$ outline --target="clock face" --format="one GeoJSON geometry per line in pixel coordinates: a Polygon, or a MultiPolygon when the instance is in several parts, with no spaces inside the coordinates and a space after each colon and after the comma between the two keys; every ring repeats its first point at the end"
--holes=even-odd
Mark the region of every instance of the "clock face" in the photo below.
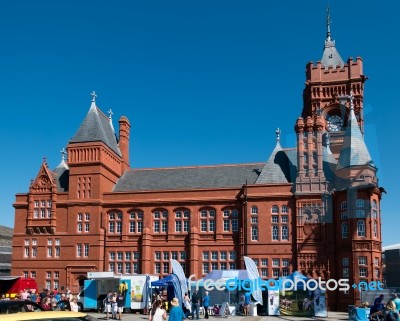
{"type": "Polygon", "coordinates": [[[331,115],[333,116],[328,116],[327,121],[327,129],[330,131],[335,132],[341,130],[341,129],[343,125],[343,121],[341,117],[337,115],[331,115]]]}

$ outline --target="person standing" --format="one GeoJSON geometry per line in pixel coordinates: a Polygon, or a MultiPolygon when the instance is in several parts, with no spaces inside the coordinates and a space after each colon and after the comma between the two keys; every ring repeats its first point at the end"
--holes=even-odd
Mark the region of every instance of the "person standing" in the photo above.
{"type": "Polygon", "coordinates": [[[209,292],[207,291],[205,291],[205,295],[203,299],[203,304],[205,316],[204,318],[207,319],[209,319],[208,309],[209,307],[209,292]]]}
{"type": "Polygon", "coordinates": [[[120,291],[117,297],[118,316],[118,320],[122,320],[122,313],[124,308],[125,302],[125,297],[123,293],[121,292],[120,291]]]}
{"type": "Polygon", "coordinates": [[[399,314],[400,312],[400,299],[397,294],[394,294],[394,297],[393,302],[394,302],[396,306],[396,310],[399,314]]]}
{"type": "Polygon", "coordinates": [[[162,321],[167,319],[167,315],[166,310],[162,308],[162,302],[161,300],[157,300],[155,303],[155,309],[152,309],[152,310],[149,316],[149,321],[162,321]]]}
{"type": "Polygon", "coordinates": [[[184,296],[183,303],[185,318],[186,319],[187,319],[191,311],[191,305],[189,296],[187,292],[186,292],[184,296]]]}
{"type": "Polygon", "coordinates": [[[74,296],[70,302],[70,310],[73,312],[79,312],[78,300],[76,296],[74,296]]]}
{"type": "Polygon", "coordinates": [[[105,301],[106,311],[106,320],[110,319],[109,318],[109,315],[111,311],[112,300],[113,294],[112,296],[112,291],[109,291],[109,292],[106,297],[105,301]]]}
{"type": "Polygon", "coordinates": [[[250,292],[245,292],[244,297],[244,312],[245,316],[248,316],[249,312],[249,305],[251,300],[251,296],[250,292]]]}
{"type": "Polygon", "coordinates": [[[200,301],[200,299],[199,294],[197,289],[196,289],[193,294],[192,297],[192,319],[194,319],[194,316],[196,312],[196,319],[199,320],[200,301]]]}
{"type": "Polygon", "coordinates": [[[179,300],[177,298],[173,298],[170,303],[171,304],[171,308],[169,313],[169,317],[168,321],[182,321],[184,318],[185,317],[182,309],[179,304],[179,300]]]}

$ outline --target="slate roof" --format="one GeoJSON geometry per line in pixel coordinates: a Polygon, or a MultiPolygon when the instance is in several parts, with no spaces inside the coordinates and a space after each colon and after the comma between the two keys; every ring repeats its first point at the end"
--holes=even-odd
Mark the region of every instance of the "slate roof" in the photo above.
{"type": "Polygon", "coordinates": [[[96,106],[95,101],[92,101],[91,106],[86,116],[75,135],[70,141],[70,143],[75,143],[90,142],[101,141],[104,143],[120,156],[121,156],[121,152],[118,145],[117,138],[114,131],[112,124],[107,116],[102,113],[100,109],[96,106]]]}
{"type": "Polygon", "coordinates": [[[332,67],[336,68],[336,66],[340,65],[340,68],[343,68],[344,64],[344,62],[341,57],[335,46],[335,41],[334,41],[329,38],[325,40],[325,44],[323,54],[321,61],[321,64],[326,68],[324,69],[328,69],[328,67],[332,67]]]}
{"type": "Polygon", "coordinates": [[[259,174],[264,166],[264,163],[253,163],[251,164],[221,165],[213,166],[182,167],[174,168],[146,169],[135,169],[127,171],[118,181],[113,192],[139,191],[150,190],[170,190],[191,189],[240,187],[247,182],[249,184],[255,184],[259,174]]]}
{"type": "Polygon", "coordinates": [[[275,147],[268,160],[265,164],[258,179],[257,178],[256,184],[281,183],[287,183],[292,181],[291,177],[291,173],[289,163],[290,161],[286,152],[282,150],[282,147],[278,141],[275,147]]]}
{"type": "Polygon", "coordinates": [[[57,186],[58,193],[59,192],[64,192],[68,191],[69,187],[69,168],[68,166],[63,159],[59,165],[53,170],[54,176],[57,186]]]}
{"type": "Polygon", "coordinates": [[[347,126],[343,143],[340,153],[337,166],[337,170],[354,166],[363,166],[367,165],[375,167],[366,145],[362,134],[359,127],[353,108],[350,109],[349,122],[347,126]]]}

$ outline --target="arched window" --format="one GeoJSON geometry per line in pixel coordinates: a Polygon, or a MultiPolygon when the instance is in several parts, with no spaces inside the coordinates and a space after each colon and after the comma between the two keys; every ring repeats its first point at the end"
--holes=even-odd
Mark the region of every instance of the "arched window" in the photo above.
{"type": "Polygon", "coordinates": [[[258,239],[258,227],[254,225],[251,228],[251,238],[253,241],[257,241],[258,239]]]}
{"type": "Polygon", "coordinates": [[[378,217],[378,207],[377,202],[378,201],[374,200],[372,202],[372,211],[371,215],[373,219],[377,219],[378,217]]]}
{"type": "Polygon", "coordinates": [[[113,211],[108,213],[108,228],[109,226],[108,232],[111,233],[122,233],[122,212],[118,211],[113,211]]]}
{"type": "Polygon", "coordinates": [[[279,207],[277,205],[273,205],[271,209],[271,213],[274,214],[278,214],[279,212],[279,207]]]}
{"type": "Polygon", "coordinates": [[[252,206],[251,209],[251,214],[253,215],[257,215],[258,213],[258,207],[256,206],[252,206]]]}
{"type": "Polygon", "coordinates": [[[364,199],[357,199],[356,202],[356,207],[364,207],[365,202],[364,199]]]}
{"type": "Polygon", "coordinates": [[[187,209],[179,209],[175,210],[175,232],[182,233],[182,232],[185,233],[189,232],[190,226],[190,211],[187,209]]]}
{"type": "Polygon", "coordinates": [[[361,220],[360,220],[358,221],[357,222],[357,235],[361,237],[365,237],[365,222],[361,220]]]}
{"type": "Polygon", "coordinates": [[[378,209],[377,202],[378,201],[374,200],[372,202],[372,208],[374,209],[378,209]]]}
{"type": "Polygon", "coordinates": [[[341,226],[342,238],[345,239],[343,238],[348,238],[348,224],[347,222],[343,222],[341,226]]]}
{"type": "Polygon", "coordinates": [[[168,231],[168,211],[161,209],[162,210],[157,210],[153,212],[153,231],[157,233],[167,233],[168,231]]]}
{"type": "Polygon", "coordinates": [[[341,210],[347,210],[347,201],[342,201],[341,204],[341,210]]]}
{"type": "Polygon", "coordinates": [[[288,206],[286,205],[282,205],[281,209],[281,213],[283,214],[287,214],[288,212],[288,206]]]}
{"type": "Polygon", "coordinates": [[[215,216],[216,212],[215,209],[211,208],[202,208],[204,209],[200,209],[200,231],[203,232],[215,232],[215,216]]]}

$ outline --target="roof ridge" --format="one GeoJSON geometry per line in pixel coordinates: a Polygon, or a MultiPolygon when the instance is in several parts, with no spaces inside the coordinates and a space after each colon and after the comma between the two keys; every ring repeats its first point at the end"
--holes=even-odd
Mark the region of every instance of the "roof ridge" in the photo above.
{"type": "Polygon", "coordinates": [[[161,170],[175,170],[186,169],[209,168],[230,167],[237,167],[244,166],[257,165],[264,164],[264,162],[254,162],[250,163],[232,164],[228,164],[208,165],[198,165],[184,166],[164,167],[143,168],[131,168],[130,172],[131,171],[140,171],[161,170]]]}

